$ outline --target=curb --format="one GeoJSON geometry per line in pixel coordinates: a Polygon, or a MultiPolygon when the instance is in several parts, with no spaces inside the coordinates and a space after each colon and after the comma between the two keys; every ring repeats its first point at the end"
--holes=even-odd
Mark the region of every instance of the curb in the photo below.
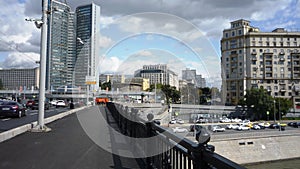
{"type": "MultiPolygon", "coordinates": [[[[12,138],[18,135],[26,132],[30,130],[35,126],[38,124],[36,120],[35,122],[31,122],[30,124],[26,124],[22,126],[17,127],[13,129],[0,133],[0,143],[7,140],[12,138]]],[[[49,117],[45,119],[44,118],[44,123],[47,124],[57,120],[74,113],[81,110],[85,109],[88,106],[86,106],[79,108],[75,109],[65,112],[49,117]]]]}

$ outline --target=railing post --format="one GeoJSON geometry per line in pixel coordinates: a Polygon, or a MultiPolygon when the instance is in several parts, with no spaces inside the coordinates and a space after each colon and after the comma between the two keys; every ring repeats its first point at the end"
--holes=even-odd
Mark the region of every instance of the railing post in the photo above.
{"type": "Polygon", "coordinates": [[[202,169],[204,168],[202,152],[202,148],[201,146],[203,145],[198,144],[198,146],[196,150],[192,152],[193,160],[193,169],[202,169]]]}
{"type": "MultiPolygon", "coordinates": [[[[152,137],[152,121],[154,117],[154,115],[150,113],[150,114],[147,115],[148,122],[144,123],[146,124],[147,137],[149,138],[152,137]]],[[[153,168],[152,165],[153,167],[152,157],[146,157],[147,169],[151,169],[153,168]]],[[[152,147],[148,145],[146,145],[147,152],[150,152],[152,151],[153,147],[152,147]]],[[[152,153],[148,153],[150,154],[152,153]]]]}

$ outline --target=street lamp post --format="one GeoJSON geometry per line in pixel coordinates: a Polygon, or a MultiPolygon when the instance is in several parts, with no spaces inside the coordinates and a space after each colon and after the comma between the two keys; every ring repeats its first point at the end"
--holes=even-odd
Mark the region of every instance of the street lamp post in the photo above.
{"type": "Polygon", "coordinates": [[[37,28],[41,28],[41,40],[40,59],[40,70],[39,89],[39,97],[38,124],[31,130],[34,132],[47,132],[51,130],[51,129],[45,126],[44,123],[44,112],[45,92],[45,86],[46,76],[45,78],[46,70],[46,58],[47,50],[46,52],[47,46],[47,33],[48,21],[47,23],[49,11],[47,10],[48,6],[48,2],[47,0],[43,0],[42,3],[42,20],[40,20],[24,19],[27,21],[34,21],[35,25],[37,28]]]}
{"type": "Polygon", "coordinates": [[[275,100],[275,96],[274,98],[274,124],[276,121],[276,113],[275,110],[276,112],[275,105],[276,101],[275,100]]]}

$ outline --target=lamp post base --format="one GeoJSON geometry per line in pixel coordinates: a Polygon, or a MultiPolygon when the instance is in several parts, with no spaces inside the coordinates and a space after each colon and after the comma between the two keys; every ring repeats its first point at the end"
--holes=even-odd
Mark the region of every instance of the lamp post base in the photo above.
{"type": "Polygon", "coordinates": [[[37,125],[33,127],[30,129],[30,132],[51,132],[49,131],[53,130],[45,125],[43,126],[37,125]]]}

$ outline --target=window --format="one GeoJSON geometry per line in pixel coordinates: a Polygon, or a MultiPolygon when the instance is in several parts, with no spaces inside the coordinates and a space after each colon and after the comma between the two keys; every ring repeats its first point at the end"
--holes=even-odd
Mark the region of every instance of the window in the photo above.
{"type": "Polygon", "coordinates": [[[239,35],[242,35],[242,30],[238,30],[239,35]]]}
{"type": "Polygon", "coordinates": [[[235,32],[233,30],[232,32],[232,36],[235,36],[235,32]]]}

